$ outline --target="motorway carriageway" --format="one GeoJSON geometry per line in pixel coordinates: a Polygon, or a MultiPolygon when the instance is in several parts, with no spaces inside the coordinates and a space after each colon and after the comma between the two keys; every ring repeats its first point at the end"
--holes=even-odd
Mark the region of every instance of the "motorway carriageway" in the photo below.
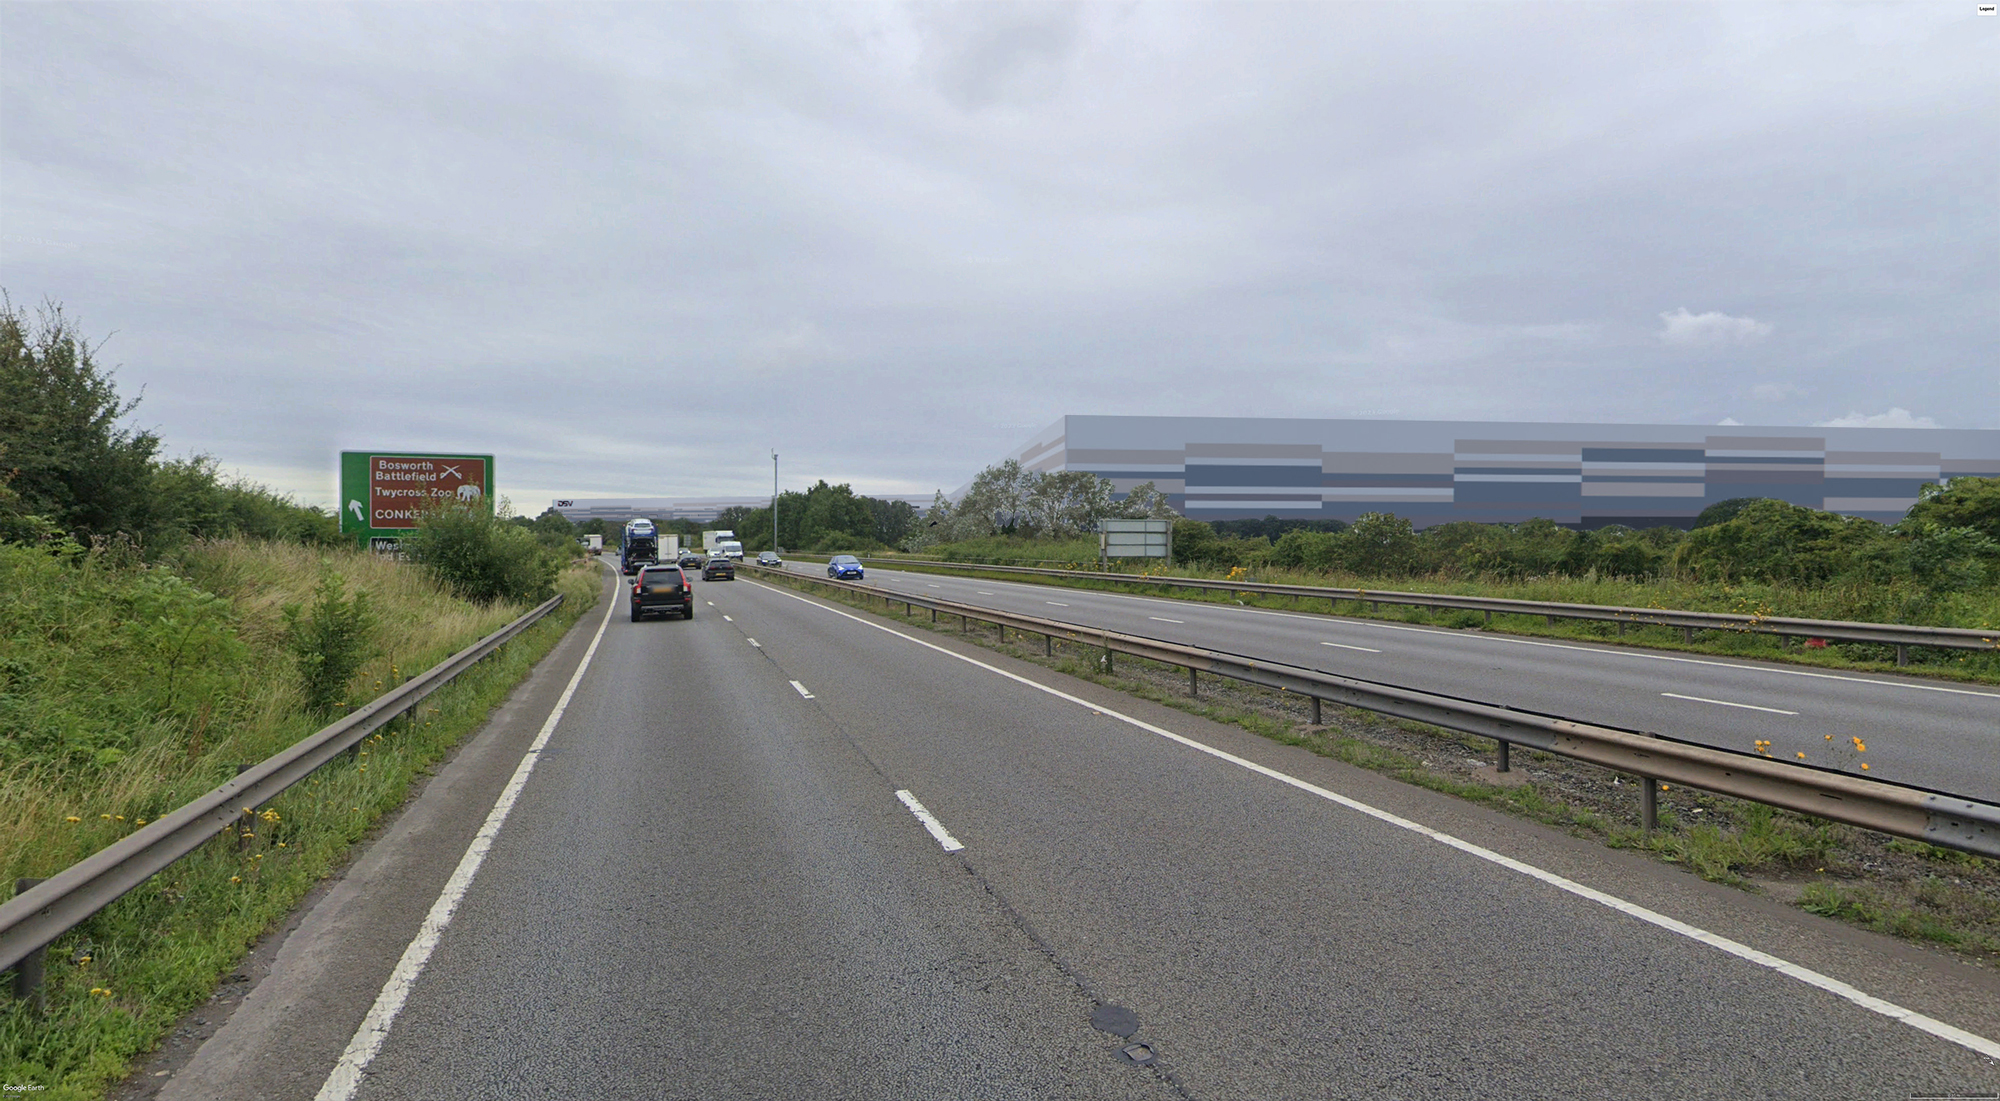
{"type": "Polygon", "coordinates": [[[157,1094],[164,1099],[819,1098],[1820,1098],[1968,1094],[2000,1087],[2000,980],[1990,973],[1612,850],[989,652],[753,580],[701,583],[696,619],[629,623],[622,591],[606,580],[612,606],[587,616],[514,699],[291,932],[231,1020],[157,1094]]]}
{"type": "MultiPolygon", "coordinates": [[[[1871,765],[1866,775],[2000,804],[2000,688],[1918,678],[1832,671],[1775,663],[1552,640],[1052,586],[879,569],[870,565],[865,582],[885,591],[911,593],[1196,646],[1343,675],[1746,752],[1764,738],[1773,757],[1839,767],[1858,776],[1862,760],[1871,765]],[[1866,754],[1855,754],[1852,737],[1866,745],[1866,754]]],[[[823,577],[824,569],[799,562],[787,568],[823,577]]]]}

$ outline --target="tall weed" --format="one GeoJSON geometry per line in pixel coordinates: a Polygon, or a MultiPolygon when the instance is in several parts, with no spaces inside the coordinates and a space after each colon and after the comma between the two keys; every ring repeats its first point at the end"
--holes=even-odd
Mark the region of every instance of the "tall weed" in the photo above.
{"type": "Polygon", "coordinates": [[[328,570],[315,591],[311,618],[305,617],[303,604],[288,604],[283,607],[288,646],[301,677],[306,709],[318,715],[328,714],[344,703],[350,681],[374,649],[370,637],[375,621],[366,590],[358,590],[350,597],[345,595],[345,582],[339,574],[328,570]]]}

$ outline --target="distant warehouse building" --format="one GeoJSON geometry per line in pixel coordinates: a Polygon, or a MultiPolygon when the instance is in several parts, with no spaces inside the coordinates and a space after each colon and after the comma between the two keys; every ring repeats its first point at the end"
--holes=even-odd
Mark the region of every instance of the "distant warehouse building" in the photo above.
{"type": "Polygon", "coordinates": [[[2000,430],[1466,422],[1193,417],[1065,416],[1012,453],[1025,466],[1038,471],[1086,470],[1108,478],[1120,494],[1151,481],[1189,518],[1211,520],[1275,517],[1352,520],[1365,512],[1393,512],[1423,528],[1451,521],[1516,522],[1542,516],[1571,527],[1689,525],[1704,507],[1730,498],[1763,497],[1888,522],[1901,519],[1925,483],[1963,476],[2000,477],[2000,430]]]}
{"type": "MultiPolygon", "coordinates": [[[[563,498],[553,500],[551,507],[573,523],[601,520],[619,525],[630,519],[645,518],[660,523],[684,520],[702,523],[714,521],[724,510],[737,507],[754,510],[768,508],[772,502],[769,495],[749,497],[687,498],[656,497],[603,499],[563,498]]],[[[907,500],[921,510],[931,504],[932,496],[877,495],[883,500],[907,500]]]]}

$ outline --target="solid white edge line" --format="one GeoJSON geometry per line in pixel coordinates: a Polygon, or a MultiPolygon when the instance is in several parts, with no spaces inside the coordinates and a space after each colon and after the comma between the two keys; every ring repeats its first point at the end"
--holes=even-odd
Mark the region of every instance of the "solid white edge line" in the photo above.
{"type": "Polygon", "coordinates": [[[1064,607],[1069,607],[1070,605],[1065,603],[1052,601],[1045,601],[1045,603],[1053,606],[1064,607]]]}
{"type": "Polygon", "coordinates": [[[1795,716],[1800,713],[1796,711],[1733,702],[1668,692],[1659,693],[1663,697],[1737,708],[1754,710],[1790,716],[1795,716]]]}
{"type": "Polygon", "coordinates": [[[733,622],[733,618],[726,614],[722,616],[725,622],[733,622]]]}
{"type": "Polygon", "coordinates": [[[756,639],[746,636],[746,641],[753,647],[761,648],[761,644],[756,639]]]}
{"type": "Polygon", "coordinates": [[[1339,643],[1322,641],[1319,645],[1330,647],[1340,648],[1372,653],[1382,653],[1380,649],[1371,648],[1339,643]]]}
{"type": "Polygon", "coordinates": [[[798,693],[803,699],[814,699],[815,697],[802,683],[796,680],[792,680],[788,682],[798,693]]]}
{"type": "Polygon", "coordinates": [[[907,790],[898,790],[895,794],[924,826],[927,831],[938,841],[945,852],[955,852],[963,850],[965,846],[951,835],[939,821],[907,790]]]}
{"type": "Polygon", "coordinates": [[[1779,973],[1832,994],[1858,1006],[1993,1059],[2000,1059],[2000,1043],[1866,993],[1847,983],[1550,872],[1265,766],[908,634],[786,590],[760,585],[766,589],[906,640],[1225,761],[1545,883],[1556,888],[1779,973]]]}
{"type": "Polygon", "coordinates": [[[588,668],[619,601],[608,599],[606,612],[577,669],[481,826],[340,1058],[318,1092],[315,1101],[347,1101],[352,1098],[457,909],[549,740],[588,668]]]}
{"type": "MultiPolygon", "coordinates": [[[[1461,639],[1573,650],[1606,656],[1702,665],[1721,668],[1839,681],[1847,683],[2000,699],[2000,693],[1956,688],[1932,684],[1891,681],[1775,665],[1769,666],[1652,653],[1627,647],[1597,647],[1502,635],[1461,631],[1452,629],[1391,623],[1326,614],[1292,613],[1271,609],[1095,590],[1072,590],[1113,599],[1289,618],[1321,623],[1336,622],[1387,629],[1411,631],[1461,639]]],[[[1017,588],[1046,590],[1046,586],[1023,582],[1003,582],[1017,588]]]]}
{"type": "Polygon", "coordinates": [[[1186,621],[1155,616],[1148,616],[1150,620],[1169,623],[1180,624],[1184,624],[1186,621]]]}

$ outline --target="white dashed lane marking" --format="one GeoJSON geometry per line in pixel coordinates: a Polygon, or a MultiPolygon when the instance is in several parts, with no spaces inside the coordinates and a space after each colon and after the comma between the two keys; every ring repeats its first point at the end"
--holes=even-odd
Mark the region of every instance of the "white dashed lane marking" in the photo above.
{"type": "Polygon", "coordinates": [[[1320,642],[1322,646],[1332,647],[1353,650],[1372,653],[1381,653],[1382,651],[1378,649],[1331,642],[1320,642]]]}
{"type": "Polygon", "coordinates": [[[1796,717],[1800,712],[1768,707],[1673,693],[1664,692],[1660,695],[1664,697],[1743,709],[1747,709],[1796,717]]]}
{"type": "Polygon", "coordinates": [[[897,790],[896,795],[939,843],[945,852],[956,852],[964,849],[964,845],[955,839],[931,813],[907,790],[897,790]]]}
{"type": "Polygon", "coordinates": [[[791,680],[789,683],[799,694],[803,699],[814,699],[815,697],[803,684],[796,680],[791,680]]]}

